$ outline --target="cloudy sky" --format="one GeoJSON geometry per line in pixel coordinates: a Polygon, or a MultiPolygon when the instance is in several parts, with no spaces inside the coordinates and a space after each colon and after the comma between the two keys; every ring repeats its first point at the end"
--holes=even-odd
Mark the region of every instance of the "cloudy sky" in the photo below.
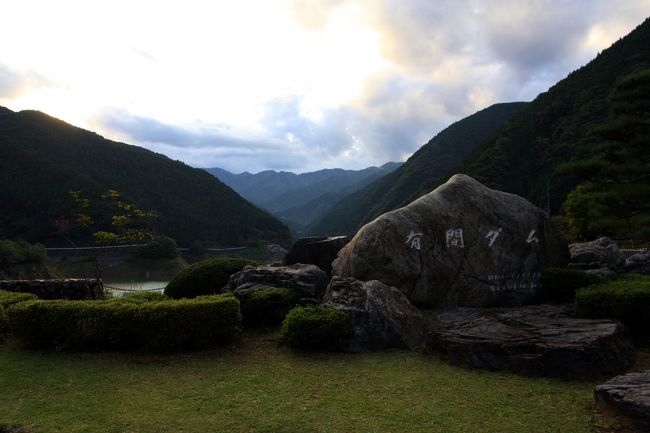
{"type": "Polygon", "coordinates": [[[633,29],[650,15],[650,0],[238,0],[15,1],[3,0],[0,40],[0,104],[14,110],[37,109],[115,140],[136,144],[197,167],[220,167],[236,172],[272,169],[300,172],[336,167],[357,169],[405,159],[432,136],[451,123],[497,102],[530,100],[633,29]]]}

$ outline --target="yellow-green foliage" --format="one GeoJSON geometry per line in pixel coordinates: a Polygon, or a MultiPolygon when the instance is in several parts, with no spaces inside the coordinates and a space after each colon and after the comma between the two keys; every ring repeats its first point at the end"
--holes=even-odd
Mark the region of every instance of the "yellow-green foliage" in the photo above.
{"type": "Polygon", "coordinates": [[[144,299],[132,301],[116,299],[107,301],[29,301],[17,304],[8,310],[10,329],[13,335],[32,347],[50,349],[92,350],[113,349],[130,349],[154,351],[165,351],[183,348],[202,348],[231,338],[239,332],[240,311],[239,302],[235,297],[227,295],[214,295],[193,299],[148,301],[144,299]]]}

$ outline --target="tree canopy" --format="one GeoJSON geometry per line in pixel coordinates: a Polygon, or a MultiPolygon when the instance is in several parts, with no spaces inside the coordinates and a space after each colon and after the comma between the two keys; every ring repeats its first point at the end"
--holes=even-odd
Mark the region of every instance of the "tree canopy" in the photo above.
{"type": "Polygon", "coordinates": [[[612,93],[611,98],[612,104],[611,113],[607,120],[594,131],[599,140],[598,151],[592,158],[564,166],[564,170],[586,180],[570,193],[564,205],[572,235],[582,238],[591,238],[602,235],[608,235],[620,239],[645,242],[650,241],[650,68],[633,73],[623,78],[612,93]]]}

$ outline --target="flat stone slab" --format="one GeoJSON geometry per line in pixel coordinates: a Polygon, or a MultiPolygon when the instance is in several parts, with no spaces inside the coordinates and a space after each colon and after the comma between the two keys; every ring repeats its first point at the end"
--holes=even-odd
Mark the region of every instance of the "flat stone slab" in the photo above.
{"type": "Polygon", "coordinates": [[[619,322],[611,320],[578,319],[570,316],[570,308],[566,306],[540,305],[509,309],[476,309],[462,308],[440,314],[434,321],[427,339],[427,348],[439,354],[450,363],[483,369],[498,370],[507,370],[526,375],[537,375],[570,379],[584,379],[622,373],[631,366],[633,355],[633,347],[624,335],[623,325],[619,322]]]}
{"type": "Polygon", "coordinates": [[[596,387],[594,393],[594,397],[596,401],[601,408],[609,409],[618,415],[624,416],[629,419],[642,431],[650,431],[650,369],[643,372],[630,373],[623,375],[617,376],[605,383],[596,387]]]}

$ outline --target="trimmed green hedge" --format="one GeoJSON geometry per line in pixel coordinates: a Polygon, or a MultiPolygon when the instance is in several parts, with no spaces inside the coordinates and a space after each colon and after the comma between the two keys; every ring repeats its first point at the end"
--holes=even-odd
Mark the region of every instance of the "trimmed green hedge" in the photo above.
{"type": "Polygon", "coordinates": [[[134,349],[150,351],[166,351],[184,348],[199,348],[212,345],[231,338],[239,333],[240,310],[239,301],[232,295],[215,295],[193,299],[133,302],[119,299],[104,301],[69,301],[65,300],[43,301],[29,301],[16,304],[7,311],[11,333],[31,347],[50,349],[94,350],[99,349],[134,349]]]}
{"type": "Polygon", "coordinates": [[[245,323],[254,324],[276,324],[281,322],[289,311],[295,306],[298,298],[294,290],[287,288],[274,288],[276,287],[257,290],[239,297],[241,305],[242,316],[245,323]]]}
{"type": "Polygon", "coordinates": [[[547,268],[542,271],[541,280],[541,288],[540,301],[549,302],[573,302],[575,298],[575,294],[577,289],[600,283],[604,281],[600,276],[575,269],[557,268],[547,268]]]}
{"type": "Polygon", "coordinates": [[[139,303],[157,301],[163,301],[171,299],[164,294],[159,292],[153,292],[143,291],[126,295],[126,294],[121,297],[112,299],[113,301],[135,303],[139,303]]]}
{"type": "Polygon", "coordinates": [[[0,305],[0,343],[4,342],[8,334],[9,325],[7,315],[6,315],[4,307],[0,305]]]}
{"type": "Polygon", "coordinates": [[[227,284],[230,276],[235,273],[240,271],[247,265],[251,265],[255,266],[261,263],[252,260],[237,258],[215,258],[198,262],[183,270],[173,277],[166,287],[164,293],[171,298],[179,299],[182,298],[191,298],[202,295],[207,295],[219,293],[223,287],[227,284]]]}
{"type": "Polygon", "coordinates": [[[40,299],[36,295],[29,293],[15,292],[0,290],[0,306],[7,308],[12,305],[16,303],[31,300],[35,300],[40,299]]]}
{"type": "Polygon", "coordinates": [[[338,350],[342,348],[343,341],[349,334],[349,327],[347,315],[343,312],[333,307],[319,306],[295,307],[286,316],[281,330],[284,341],[289,345],[296,348],[314,350],[338,350]]]}
{"type": "Polygon", "coordinates": [[[626,324],[633,335],[647,338],[650,330],[650,277],[644,276],[630,276],[621,279],[578,290],[576,296],[574,308],[577,315],[582,317],[599,318],[610,318],[620,320],[626,324]]]}

